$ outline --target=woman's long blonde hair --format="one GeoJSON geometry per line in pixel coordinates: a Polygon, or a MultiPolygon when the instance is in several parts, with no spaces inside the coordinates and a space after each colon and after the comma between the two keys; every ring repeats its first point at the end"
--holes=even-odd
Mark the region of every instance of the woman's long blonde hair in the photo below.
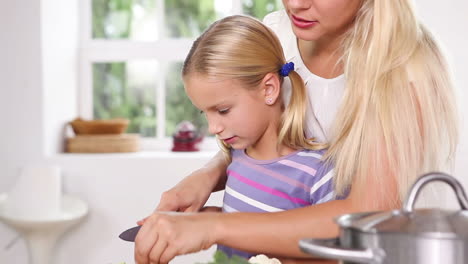
{"type": "MultiPolygon", "coordinates": [[[[390,174],[395,177],[400,195],[400,200],[388,196],[396,206],[406,196],[409,187],[417,177],[424,173],[443,169],[445,164],[450,164],[453,159],[458,139],[458,122],[456,102],[448,68],[439,48],[430,34],[418,21],[409,0],[364,0],[352,27],[343,38],[343,60],[344,70],[347,81],[344,97],[335,122],[335,133],[327,155],[335,164],[335,184],[338,194],[343,193],[352,182],[364,192],[367,181],[382,182],[379,177],[390,174]]],[[[381,184],[380,190],[384,195],[387,187],[381,184]]]]}
{"type": "MultiPolygon", "coordinates": [[[[257,89],[265,76],[269,73],[278,73],[282,66],[286,63],[281,45],[275,34],[258,20],[250,17],[237,15],[224,18],[211,25],[194,43],[184,63],[182,73],[183,77],[194,73],[217,80],[238,80],[243,87],[249,89],[257,89]]],[[[279,131],[279,138],[277,144],[282,144],[297,149],[305,148],[310,149],[322,149],[325,145],[316,143],[306,138],[304,132],[306,105],[306,91],[302,79],[295,71],[291,71],[288,76],[292,85],[292,92],[290,100],[282,116],[282,124],[279,131]]],[[[229,146],[223,144],[224,150],[228,152],[229,146]]],[[[284,78],[279,76],[282,84],[284,78]]]]}

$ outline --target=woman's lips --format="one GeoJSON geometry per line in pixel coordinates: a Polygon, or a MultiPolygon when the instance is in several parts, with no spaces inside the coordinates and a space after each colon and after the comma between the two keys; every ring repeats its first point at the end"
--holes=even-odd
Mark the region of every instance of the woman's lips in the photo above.
{"type": "Polygon", "coordinates": [[[308,28],[313,26],[317,24],[318,22],[319,21],[315,21],[305,20],[301,18],[297,17],[293,15],[291,15],[291,19],[293,23],[296,27],[303,28],[308,28]]]}

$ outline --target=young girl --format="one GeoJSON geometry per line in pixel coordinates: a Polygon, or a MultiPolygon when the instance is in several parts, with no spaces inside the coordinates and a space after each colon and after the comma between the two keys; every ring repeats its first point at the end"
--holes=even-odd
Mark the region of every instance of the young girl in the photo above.
{"type": "MultiPolygon", "coordinates": [[[[330,165],[322,160],[324,144],[319,144],[305,137],[304,130],[306,103],[305,88],[301,78],[294,70],[294,63],[286,63],[280,43],[272,31],[256,19],[244,16],[231,16],[216,22],[195,41],[185,61],[182,73],[186,91],[193,104],[204,113],[208,121],[209,132],[216,135],[230,163],[227,169],[227,178],[223,206],[223,212],[277,212],[330,201],[334,198],[332,181],[333,171],[330,165]],[[286,76],[291,82],[291,93],[288,97],[289,102],[285,108],[280,88],[286,76]]],[[[218,248],[230,256],[236,255],[248,258],[260,252],[247,252],[219,244],[218,248]]],[[[144,226],[136,242],[138,247],[142,239],[147,239],[151,236],[157,238],[157,245],[164,239],[161,234],[145,233],[144,226]]],[[[169,245],[175,241],[167,241],[169,244],[162,254],[172,250],[169,245]]]]}
{"type": "MultiPolygon", "coordinates": [[[[208,121],[209,132],[216,135],[221,142],[224,150],[232,160],[227,169],[227,179],[224,198],[223,212],[276,212],[328,201],[333,198],[331,166],[322,161],[323,145],[306,138],[303,132],[306,104],[305,88],[301,78],[294,70],[294,63],[286,63],[280,43],[274,34],[258,20],[244,16],[232,16],[218,21],[197,39],[184,63],[183,76],[186,91],[194,105],[204,113],[208,121]],[[281,95],[281,84],[287,75],[292,82],[290,101],[286,108],[281,95]]],[[[250,258],[251,254],[220,246],[229,255],[235,254],[250,258]]]]}
{"type": "MultiPolygon", "coordinates": [[[[264,20],[278,35],[288,61],[293,61],[306,83],[309,102],[306,133],[329,145],[326,154],[334,163],[334,193],[344,192],[352,185],[346,199],[275,213],[270,216],[240,213],[209,216],[201,214],[184,225],[180,218],[178,228],[197,230],[209,225],[209,235],[196,232],[190,235],[193,251],[215,242],[290,257],[304,257],[297,246],[300,239],[305,237],[316,238],[337,236],[337,227],[332,219],[343,214],[364,211],[389,210],[401,207],[401,202],[415,178],[428,171],[444,171],[453,159],[458,139],[458,122],[453,88],[445,59],[433,37],[417,18],[409,0],[376,1],[372,0],[283,0],[285,10],[273,14],[264,20]]],[[[204,167],[194,172],[162,195],[158,210],[167,210],[191,212],[198,211],[205,203],[211,192],[222,189],[226,180],[226,161],[218,154],[204,167]]],[[[154,225],[156,221],[148,224],[147,229],[154,225]]],[[[157,263],[159,258],[150,257],[157,263]]]]}

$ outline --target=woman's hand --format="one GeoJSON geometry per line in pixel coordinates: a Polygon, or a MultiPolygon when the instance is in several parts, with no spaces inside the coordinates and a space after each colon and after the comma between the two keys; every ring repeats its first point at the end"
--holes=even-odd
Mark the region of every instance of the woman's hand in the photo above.
{"type": "Polygon", "coordinates": [[[148,264],[167,263],[177,256],[184,254],[192,253],[207,249],[215,243],[212,230],[217,218],[218,213],[160,213],[156,212],[147,218],[144,224],[138,234],[135,241],[135,260],[137,264],[148,264]]]}

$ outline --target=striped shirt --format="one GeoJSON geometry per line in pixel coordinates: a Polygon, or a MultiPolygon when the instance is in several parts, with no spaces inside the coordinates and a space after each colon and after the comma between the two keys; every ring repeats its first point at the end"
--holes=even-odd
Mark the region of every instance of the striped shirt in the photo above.
{"type": "MultiPolygon", "coordinates": [[[[333,186],[333,171],[330,165],[321,160],[324,151],[300,150],[273,160],[256,160],[246,155],[244,150],[232,150],[232,163],[227,167],[227,179],[223,203],[223,212],[276,212],[326,202],[334,199],[333,186]]],[[[224,251],[228,256],[237,255],[248,258],[254,254],[233,249],[219,244],[218,249],[224,251]]]]}

